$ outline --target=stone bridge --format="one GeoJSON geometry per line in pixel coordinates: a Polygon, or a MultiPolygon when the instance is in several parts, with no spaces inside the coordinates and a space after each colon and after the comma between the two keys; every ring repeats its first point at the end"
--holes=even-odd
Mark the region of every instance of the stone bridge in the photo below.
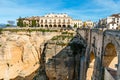
{"type": "Polygon", "coordinates": [[[81,65],[83,65],[80,69],[80,77],[81,79],[79,80],[120,80],[120,31],[107,30],[103,30],[93,29],[92,30],[86,29],[78,29],[77,32],[77,34],[79,34],[86,40],[87,44],[86,52],[85,53],[82,57],[85,57],[83,58],[79,58],[81,59],[80,62],[81,60],[81,65]]]}

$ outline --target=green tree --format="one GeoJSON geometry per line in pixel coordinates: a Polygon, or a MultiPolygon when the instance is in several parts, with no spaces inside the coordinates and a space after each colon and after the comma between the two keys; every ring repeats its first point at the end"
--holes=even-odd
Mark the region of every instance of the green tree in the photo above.
{"type": "Polygon", "coordinates": [[[12,26],[10,24],[6,24],[7,28],[8,27],[12,26]]]}
{"type": "Polygon", "coordinates": [[[23,21],[23,20],[20,16],[18,19],[17,26],[22,27],[24,26],[23,21]]]}
{"type": "Polygon", "coordinates": [[[74,24],[74,28],[77,28],[77,24],[74,24]]]}
{"type": "Polygon", "coordinates": [[[0,34],[2,34],[2,28],[0,28],[0,34]]]}
{"type": "Polygon", "coordinates": [[[32,20],[32,27],[36,27],[36,20],[32,20]]]}
{"type": "Polygon", "coordinates": [[[23,27],[26,27],[28,25],[25,23],[23,23],[23,27]]]}

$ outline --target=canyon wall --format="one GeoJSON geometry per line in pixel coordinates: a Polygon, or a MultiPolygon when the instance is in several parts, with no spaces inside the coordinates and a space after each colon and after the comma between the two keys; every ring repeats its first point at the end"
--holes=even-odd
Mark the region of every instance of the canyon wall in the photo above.
{"type": "Polygon", "coordinates": [[[74,32],[67,31],[57,32],[52,32],[28,31],[21,31],[15,32],[7,31],[3,31],[0,37],[0,79],[9,80],[76,80],[80,79],[80,70],[80,68],[84,67],[81,65],[80,65],[82,61],[81,60],[81,56],[84,55],[85,51],[84,51],[86,47],[85,46],[86,44],[83,38],[82,37],[74,32]]]}
{"type": "Polygon", "coordinates": [[[37,76],[35,76],[34,80],[78,80],[79,78],[80,70],[79,72],[80,68],[80,56],[84,53],[82,49],[85,43],[81,37],[81,36],[76,35],[75,37],[75,35],[70,33],[65,33],[67,34],[61,34],[63,35],[53,37],[52,39],[47,42],[44,46],[44,50],[41,56],[42,57],[44,58],[40,58],[43,60],[40,60],[41,66],[39,69],[37,76]]]}
{"type": "Polygon", "coordinates": [[[44,43],[52,38],[52,37],[61,34],[58,32],[42,32],[38,31],[28,32],[21,31],[17,32],[3,31],[1,35],[0,33],[0,79],[9,80],[9,79],[18,80],[16,79],[22,80],[18,77],[28,80],[32,80],[30,79],[29,79],[29,75],[32,79],[34,77],[36,69],[37,71],[39,67],[40,66],[39,61],[41,57],[40,58],[40,53],[41,53],[43,48],[40,46],[44,45],[44,43]]]}

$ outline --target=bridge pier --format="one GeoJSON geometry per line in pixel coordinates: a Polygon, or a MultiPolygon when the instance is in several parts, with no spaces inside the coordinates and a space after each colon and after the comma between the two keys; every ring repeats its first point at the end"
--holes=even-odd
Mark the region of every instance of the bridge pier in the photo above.
{"type": "Polygon", "coordinates": [[[120,50],[117,51],[118,55],[118,59],[117,72],[117,80],[120,80],[120,50]]]}

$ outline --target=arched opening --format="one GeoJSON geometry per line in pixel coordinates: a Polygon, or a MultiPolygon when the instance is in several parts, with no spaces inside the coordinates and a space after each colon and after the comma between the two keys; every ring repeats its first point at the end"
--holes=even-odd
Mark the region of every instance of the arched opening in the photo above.
{"type": "MultiPolygon", "coordinates": [[[[103,57],[103,66],[105,71],[104,72],[104,76],[109,75],[108,74],[109,72],[111,76],[116,80],[117,74],[117,67],[118,59],[115,46],[111,43],[110,43],[106,45],[108,46],[105,47],[105,53],[103,57]]],[[[105,78],[106,77],[104,77],[104,78],[105,78]]]]}
{"type": "Polygon", "coordinates": [[[68,28],[70,28],[70,25],[68,25],[68,28]]]}
{"type": "Polygon", "coordinates": [[[54,27],[57,27],[57,25],[54,25],[54,27]]]}
{"type": "Polygon", "coordinates": [[[63,27],[66,27],[66,25],[63,25],[63,27]]]}
{"type": "Polygon", "coordinates": [[[61,25],[58,25],[58,27],[61,27],[61,25]]]}
{"type": "Polygon", "coordinates": [[[43,25],[40,26],[43,27],[43,25]]]}
{"type": "Polygon", "coordinates": [[[48,25],[45,25],[45,27],[48,27],[48,25]]]}
{"type": "Polygon", "coordinates": [[[49,27],[52,27],[52,25],[49,25],[49,27]]]}
{"type": "Polygon", "coordinates": [[[89,66],[87,70],[86,80],[92,80],[92,77],[94,69],[94,65],[95,57],[93,52],[90,53],[89,66]]]}

